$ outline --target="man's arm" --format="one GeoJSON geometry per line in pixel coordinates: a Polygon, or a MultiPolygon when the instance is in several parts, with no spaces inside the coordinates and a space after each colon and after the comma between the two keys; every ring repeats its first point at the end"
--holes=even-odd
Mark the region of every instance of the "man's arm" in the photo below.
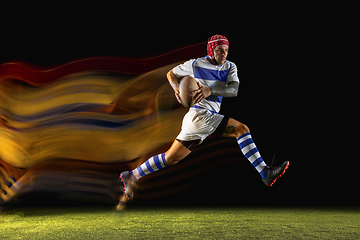
{"type": "MultiPolygon", "coordinates": [[[[171,86],[174,90],[176,98],[177,99],[180,104],[181,102],[179,96],[179,85],[181,78],[182,77],[178,77],[174,74],[173,70],[171,70],[167,73],[167,77],[169,82],[171,86]]],[[[199,88],[198,89],[193,91],[193,97],[195,101],[195,104],[199,102],[210,95],[210,89],[207,87],[203,86],[198,83],[199,88]]]]}
{"type": "Polygon", "coordinates": [[[233,62],[232,64],[227,77],[227,81],[225,82],[220,82],[216,81],[213,86],[210,86],[212,96],[213,95],[225,97],[236,97],[238,93],[239,84],[239,80],[237,72],[237,68],[235,64],[233,62]]]}
{"type": "Polygon", "coordinates": [[[179,96],[179,85],[181,78],[178,77],[174,74],[172,68],[167,74],[167,78],[169,82],[175,93],[176,99],[177,99],[180,104],[181,102],[179,96]]]}
{"type": "Polygon", "coordinates": [[[235,82],[230,82],[224,86],[220,87],[216,86],[210,87],[211,93],[211,95],[213,95],[225,97],[236,97],[238,93],[239,83],[234,81],[235,82]]]}

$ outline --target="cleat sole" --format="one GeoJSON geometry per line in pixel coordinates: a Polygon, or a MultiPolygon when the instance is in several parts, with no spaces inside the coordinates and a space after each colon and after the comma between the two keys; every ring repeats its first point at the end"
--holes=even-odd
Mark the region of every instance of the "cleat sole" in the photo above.
{"type": "Polygon", "coordinates": [[[282,177],[285,172],[288,168],[290,164],[289,162],[288,162],[284,169],[282,173],[271,182],[268,186],[270,187],[276,182],[279,177],[282,177]]]}

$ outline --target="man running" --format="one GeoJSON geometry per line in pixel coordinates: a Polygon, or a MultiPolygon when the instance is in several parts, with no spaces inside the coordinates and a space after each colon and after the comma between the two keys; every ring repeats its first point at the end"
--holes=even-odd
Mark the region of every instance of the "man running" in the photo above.
{"type": "Polygon", "coordinates": [[[191,107],[183,119],[181,131],[168,151],[152,157],[138,167],[130,171],[121,172],[120,177],[124,185],[124,192],[120,199],[117,210],[122,210],[126,205],[128,201],[132,200],[134,187],[138,179],[148,174],[159,170],[165,167],[173,165],[185,158],[197,146],[202,143],[205,138],[212,134],[215,134],[220,136],[236,138],[239,146],[242,152],[261,176],[264,183],[268,186],[272,186],[278,178],[284,174],[289,165],[289,160],[278,166],[268,166],[262,158],[251,136],[249,128],[244,124],[232,118],[219,114],[221,104],[223,97],[236,97],[238,93],[239,81],[237,73],[237,67],[233,62],[226,60],[229,49],[229,41],[225,36],[219,35],[214,35],[208,40],[207,47],[207,56],[203,58],[192,59],[175,67],[167,73],[168,80],[175,93],[176,98],[180,103],[179,92],[179,82],[183,77],[188,75],[195,78],[199,86],[198,90],[193,91],[193,97],[195,101],[195,105],[191,107]]]}

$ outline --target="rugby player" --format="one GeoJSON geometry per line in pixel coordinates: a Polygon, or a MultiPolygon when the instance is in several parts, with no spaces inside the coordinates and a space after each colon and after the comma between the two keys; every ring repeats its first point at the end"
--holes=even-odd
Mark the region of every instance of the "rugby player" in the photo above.
{"type": "Polygon", "coordinates": [[[175,67],[167,73],[167,78],[175,93],[175,96],[180,103],[179,92],[179,82],[183,77],[188,75],[196,79],[200,89],[193,91],[193,97],[195,101],[195,105],[191,107],[183,119],[181,131],[174,141],[171,147],[165,152],[152,157],[136,168],[131,171],[121,172],[120,177],[124,185],[124,193],[120,198],[117,210],[122,210],[133,197],[133,191],[136,184],[137,180],[146,175],[177,163],[183,159],[207,137],[213,134],[226,137],[235,137],[242,152],[260,175],[265,185],[272,186],[279,177],[284,174],[289,165],[289,161],[284,162],[278,166],[268,166],[262,158],[253,140],[248,127],[244,124],[230,117],[219,114],[220,109],[223,97],[236,97],[238,93],[239,81],[236,64],[227,59],[229,48],[229,40],[224,36],[218,34],[213,36],[208,40],[207,47],[207,56],[202,58],[192,59],[175,67]]]}

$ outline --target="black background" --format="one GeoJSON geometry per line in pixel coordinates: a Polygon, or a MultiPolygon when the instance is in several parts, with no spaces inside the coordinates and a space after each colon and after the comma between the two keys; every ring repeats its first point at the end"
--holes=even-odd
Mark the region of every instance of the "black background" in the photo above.
{"type": "MultiPolygon", "coordinates": [[[[282,199],[289,204],[317,204],[321,205],[338,204],[357,204],[355,197],[356,191],[349,191],[355,180],[347,161],[338,157],[338,153],[346,153],[348,149],[339,148],[333,139],[338,128],[335,120],[339,110],[336,106],[328,89],[329,76],[332,70],[326,65],[330,53],[326,50],[328,45],[325,40],[332,34],[328,27],[329,21],[319,16],[312,6],[305,1],[290,3],[259,2],[247,1],[252,3],[239,2],[235,5],[220,3],[214,7],[210,2],[202,8],[195,8],[189,3],[170,2],[168,6],[152,4],[148,6],[122,3],[116,5],[50,6],[13,6],[8,8],[2,20],[4,27],[2,31],[0,63],[15,61],[24,61],[43,66],[54,66],[78,59],[97,56],[146,57],[155,56],[182,47],[206,41],[212,35],[221,34],[226,36],[231,44],[228,59],[237,64],[241,82],[238,97],[224,100],[222,107],[222,112],[248,125],[252,133],[253,138],[264,159],[269,165],[274,153],[279,162],[290,160],[291,166],[283,178],[270,190],[265,190],[265,199],[274,198],[281,203],[282,199]]],[[[234,192],[241,192],[241,188],[248,189],[245,194],[252,194],[248,187],[239,185],[234,192]]],[[[255,174],[248,177],[250,183],[255,174]]]]}

